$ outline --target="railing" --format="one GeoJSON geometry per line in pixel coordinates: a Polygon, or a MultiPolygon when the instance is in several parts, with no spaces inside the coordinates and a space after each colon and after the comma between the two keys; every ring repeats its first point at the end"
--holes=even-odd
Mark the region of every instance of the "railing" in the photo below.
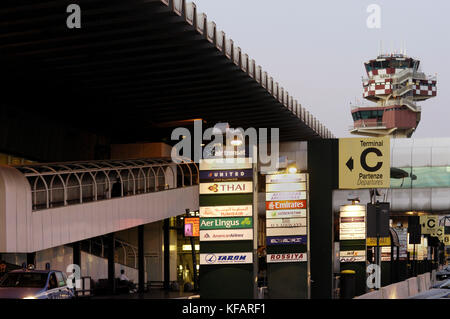
{"type": "Polygon", "coordinates": [[[197,185],[199,176],[197,164],[189,161],[181,161],[175,164],[171,159],[163,158],[157,159],[146,159],[124,160],[94,161],[39,164],[15,166],[15,168],[22,172],[27,179],[31,187],[33,210],[37,210],[101,200],[117,197],[122,197],[171,189],[188,186],[197,185]]]}
{"type": "Polygon", "coordinates": [[[373,128],[386,129],[386,123],[384,122],[365,122],[363,121],[359,123],[361,124],[355,124],[349,127],[350,130],[352,130],[360,128],[373,128]]]}

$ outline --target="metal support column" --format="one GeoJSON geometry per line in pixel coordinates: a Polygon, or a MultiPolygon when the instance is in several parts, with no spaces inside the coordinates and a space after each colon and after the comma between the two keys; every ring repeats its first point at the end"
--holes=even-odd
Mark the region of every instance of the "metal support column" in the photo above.
{"type": "Polygon", "coordinates": [[[143,293],[144,291],[145,277],[145,269],[144,248],[144,225],[140,225],[139,227],[138,225],[138,289],[139,293],[143,293]]]}
{"type": "Polygon", "coordinates": [[[164,242],[164,289],[169,291],[170,287],[170,234],[169,229],[170,223],[170,219],[165,219],[164,222],[163,226],[164,242]]]}
{"type": "Polygon", "coordinates": [[[80,268],[81,270],[81,244],[80,242],[76,242],[72,244],[73,252],[73,264],[78,265],[80,268]]]}
{"type": "Polygon", "coordinates": [[[111,294],[115,294],[116,290],[115,269],[115,233],[111,233],[106,235],[107,247],[108,272],[108,284],[111,294]]]}

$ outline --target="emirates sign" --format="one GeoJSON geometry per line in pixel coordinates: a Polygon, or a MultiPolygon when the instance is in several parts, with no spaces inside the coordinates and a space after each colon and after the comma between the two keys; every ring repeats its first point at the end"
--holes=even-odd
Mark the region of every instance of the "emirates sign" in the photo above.
{"type": "Polygon", "coordinates": [[[306,200],[287,200],[283,201],[266,201],[266,210],[271,210],[290,209],[301,209],[306,208],[306,200]]]}

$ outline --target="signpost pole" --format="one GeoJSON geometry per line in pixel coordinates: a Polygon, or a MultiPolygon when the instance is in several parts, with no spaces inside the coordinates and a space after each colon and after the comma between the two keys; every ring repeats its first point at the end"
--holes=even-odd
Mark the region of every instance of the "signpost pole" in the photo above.
{"type": "MultiPolygon", "coordinates": [[[[195,243],[194,238],[192,235],[190,238],[191,250],[193,265],[193,275],[194,287],[194,291],[198,291],[197,269],[196,255],[195,248],[195,243]]],[[[186,217],[189,217],[190,210],[188,209],[186,209],[186,217]]]]}
{"type": "Polygon", "coordinates": [[[254,299],[258,299],[258,281],[259,265],[258,260],[259,262],[258,253],[258,159],[257,146],[253,144],[253,153],[251,157],[253,161],[253,222],[253,271],[254,285],[253,294],[254,299]]]}

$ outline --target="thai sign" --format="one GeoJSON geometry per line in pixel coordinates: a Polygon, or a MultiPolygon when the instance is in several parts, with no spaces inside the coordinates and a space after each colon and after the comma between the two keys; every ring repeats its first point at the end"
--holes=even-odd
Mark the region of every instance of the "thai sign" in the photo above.
{"type": "Polygon", "coordinates": [[[199,188],[200,194],[225,194],[246,193],[250,193],[254,190],[252,189],[253,183],[251,182],[218,182],[216,183],[201,183],[199,188]]]}

